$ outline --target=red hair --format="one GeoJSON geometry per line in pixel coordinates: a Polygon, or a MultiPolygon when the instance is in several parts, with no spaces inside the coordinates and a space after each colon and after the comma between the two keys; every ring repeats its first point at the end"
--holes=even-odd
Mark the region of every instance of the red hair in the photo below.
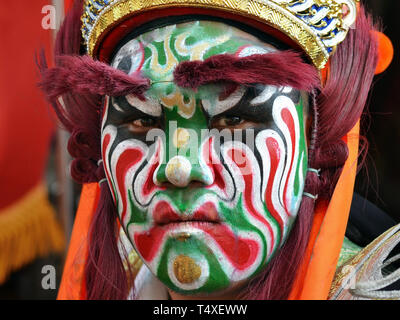
{"type": "MultiPolygon", "coordinates": [[[[330,73],[324,88],[315,92],[311,96],[313,123],[310,134],[309,157],[309,168],[321,169],[320,176],[313,172],[308,172],[306,177],[305,192],[312,194],[318,194],[320,199],[330,199],[334,188],[348,154],[347,146],[341,139],[356,123],[362,114],[373,78],[377,59],[377,47],[372,31],[373,27],[371,19],[361,7],[355,28],[350,30],[346,40],[338,46],[337,50],[330,60],[330,73]]],[[[107,184],[103,183],[101,187],[101,197],[89,233],[89,252],[85,272],[87,299],[126,299],[130,289],[127,274],[123,266],[117,244],[118,239],[117,212],[107,184]]],[[[70,91],[62,95],[62,103],[48,92],[50,101],[64,127],[72,134],[67,148],[74,158],[71,171],[73,178],[80,183],[97,182],[104,178],[104,170],[99,162],[101,158],[100,145],[100,131],[103,97],[92,92],[78,93],[70,91]]],[[[291,289],[309,238],[315,203],[314,199],[304,196],[299,211],[297,219],[287,241],[264,271],[250,282],[240,297],[244,299],[287,299],[291,289]]],[[[83,5],[82,0],[77,0],[68,14],[58,34],[56,44],[56,55],[81,55],[81,17],[83,5]]],[[[47,68],[41,62],[42,72],[47,68]]],[[[42,84],[46,86],[46,79],[42,84]]]]}

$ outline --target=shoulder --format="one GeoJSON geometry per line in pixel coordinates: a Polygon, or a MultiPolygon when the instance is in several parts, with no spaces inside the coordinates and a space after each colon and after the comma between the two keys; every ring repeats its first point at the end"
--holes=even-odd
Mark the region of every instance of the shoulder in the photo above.
{"type": "Polygon", "coordinates": [[[395,253],[396,247],[400,242],[400,224],[391,228],[376,239],[366,247],[360,251],[351,258],[338,267],[329,295],[329,299],[336,300],[365,300],[388,299],[400,299],[400,255],[395,253]]]}

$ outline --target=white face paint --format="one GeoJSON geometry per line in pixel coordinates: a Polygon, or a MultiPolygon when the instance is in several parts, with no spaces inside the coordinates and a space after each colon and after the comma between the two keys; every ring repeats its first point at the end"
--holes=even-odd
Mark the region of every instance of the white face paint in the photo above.
{"type": "Polygon", "coordinates": [[[162,109],[160,103],[156,100],[152,98],[147,98],[144,100],[142,100],[131,94],[126,96],[126,99],[131,106],[136,108],[146,114],[155,117],[160,117],[162,113],[162,109]]]}
{"type": "Polygon", "coordinates": [[[270,52],[272,47],[234,28],[217,22],[192,22],[153,30],[129,42],[117,53],[113,66],[133,72],[141,72],[155,83],[146,94],[146,101],[131,96],[114,98],[106,107],[102,131],[103,159],[109,183],[112,188],[121,222],[130,240],[145,263],[156,276],[172,290],[187,294],[210,294],[228,290],[241,282],[247,281],[264,269],[285,241],[296,216],[303,189],[307,158],[302,98],[299,91],[261,85],[239,86],[228,96],[221,95],[222,84],[207,85],[197,91],[184,90],[165,80],[170,78],[176,65],[185,58],[204,60],[210,54],[232,53],[241,56],[270,52]],[[202,135],[202,130],[212,130],[218,133],[225,129],[230,133],[235,133],[231,139],[220,139],[214,134],[202,135]],[[145,139],[150,129],[158,129],[164,133],[166,140],[156,139],[150,142],[145,139]],[[190,157],[186,148],[196,145],[196,153],[190,157]],[[245,141],[246,130],[253,132],[252,141],[245,141]],[[178,150],[174,155],[171,146],[178,150]],[[173,121],[176,127],[169,126],[173,121]]]}
{"type": "Polygon", "coordinates": [[[216,116],[232,108],[242,99],[245,92],[246,92],[246,88],[241,86],[239,86],[234,92],[229,95],[229,97],[223,100],[222,101],[217,98],[212,99],[202,99],[202,104],[207,113],[211,116],[216,116]]]}

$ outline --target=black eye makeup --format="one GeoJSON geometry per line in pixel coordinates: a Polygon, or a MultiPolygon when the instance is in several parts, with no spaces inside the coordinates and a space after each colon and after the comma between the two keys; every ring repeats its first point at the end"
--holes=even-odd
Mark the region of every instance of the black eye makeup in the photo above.
{"type": "Polygon", "coordinates": [[[298,103],[300,96],[300,91],[287,87],[278,87],[255,84],[257,85],[248,86],[245,92],[239,102],[229,109],[217,115],[209,117],[209,127],[221,130],[225,128],[232,129],[265,128],[272,124],[272,108],[276,97],[280,95],[288,96],[294,103],[298,103]]]}
{"type": "MultiPolygon", "coordinates": [[[[150,114],[144,112],[131,103],[137,101],[136,100],[125,97],[110,97],[110,111],[108,117],[108,121],[121,128],[124,128],[133,133],[144,133],[148,131],[153,128],[160,128],[162,115],[158,116],[154,116],[150,114]]],[[[144,109],[143,105],[140,105],[141,109],[144,109]]]]}

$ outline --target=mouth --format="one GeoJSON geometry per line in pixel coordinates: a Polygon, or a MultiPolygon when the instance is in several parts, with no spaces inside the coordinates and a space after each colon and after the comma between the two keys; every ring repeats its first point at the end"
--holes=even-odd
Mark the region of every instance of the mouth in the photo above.
{"type": "Polygon", "coordinates": [[[157,226],[162,227],[169,226],[167,227],[182,226],[190,226],[195,227],[215,225],[220,224],[221,220],[214,204],[212,203],[206,203],[199,207],[200,208],[195,209],[193,213],[178,213],[165,203],[159,205],[155,208],[153,216],[154,218],[154,222],[157,226]]]}

